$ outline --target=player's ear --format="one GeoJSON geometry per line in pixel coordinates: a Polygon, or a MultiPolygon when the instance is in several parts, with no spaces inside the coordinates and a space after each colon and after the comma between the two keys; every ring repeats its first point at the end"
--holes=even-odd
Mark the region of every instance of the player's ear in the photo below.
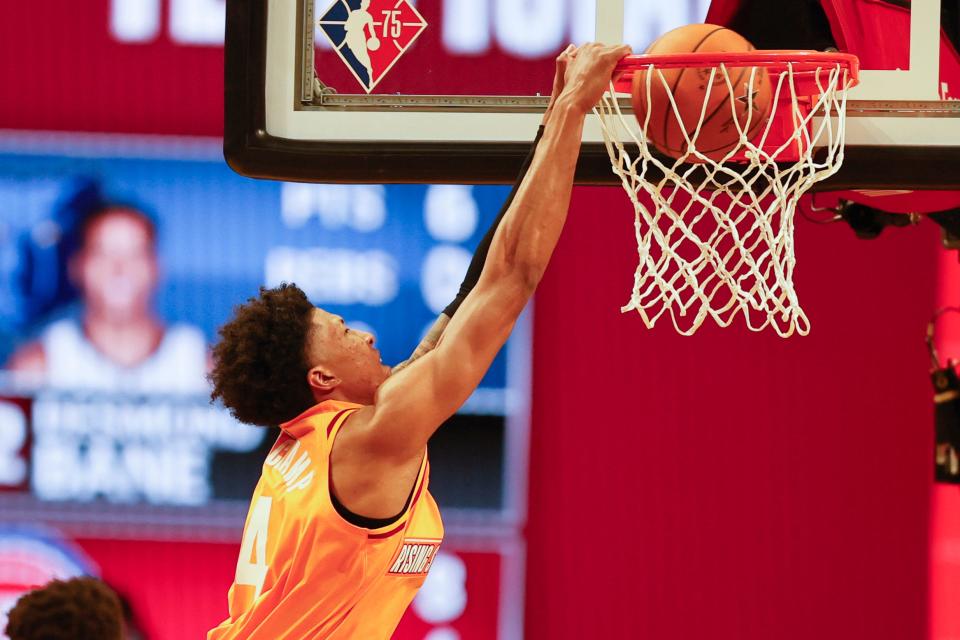
{"type": "Polygon", "coordinates": [[[330,370],[321,364],[311,368],[307,373],[307,381],[314,393],[321,395],[327,395],[338,387],[342,380],[330,370]]]}

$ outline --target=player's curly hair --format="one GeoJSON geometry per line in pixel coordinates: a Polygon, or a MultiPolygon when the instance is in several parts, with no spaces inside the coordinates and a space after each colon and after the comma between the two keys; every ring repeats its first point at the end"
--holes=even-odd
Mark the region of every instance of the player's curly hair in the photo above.
{"type": "Polygon", "coordinates": [[[213,385],[211,400],[221,399],[235,417],[242,422],[263,426],[276,426],[296,416],[316,403],[306,379],[309,368],[306,358],[306,343],[311,323],[310,313],[314,307],[297,285],[284,283],[273,289],[261,287],[258,296],[235,308],[234,317],[219,329],[220,339],[213,348],[214,368],[208,377],[213,385]]]}
{"type": "Polygon", "coordinates": [[[9,614],[6,633],[11,640],[122,640],[124,626],[121,604],[116,594],[104,583],[94,578],[82,577],[65,581],[55,580],[44,587],[28,593],[21,597],[9,614]]]}

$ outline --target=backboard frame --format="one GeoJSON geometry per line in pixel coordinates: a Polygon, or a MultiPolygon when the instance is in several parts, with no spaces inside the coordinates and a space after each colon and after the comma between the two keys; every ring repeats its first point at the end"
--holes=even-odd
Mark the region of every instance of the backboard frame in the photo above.
{"type": "MultiPolygon", "coordinates": [[[[283,137],[268,132],[265,95],[267,59],[268,4],[278,4],[269,0],[253,1],[227,0],[225,43],[225,110],[224,155],[229,165],[240,174],[256,178],[355,183],[415,183],[419,182],[489,184],[510,183],[514,181],[529,150],[529,142],[473,142],[456,145],[449,143],[348,141],[315,141],[283,137]]],[[[531,142],[546,102],[539,101],[528,112],[531,124],[528,128],[531,142]]],[[[590,167],[604,167],[600,162],[588,162],[586,155],[581,163],[585,176],[590,167]]],[[[605,167],[591,181],[601,184],[610,170],[605,167]]],[[[593,152],[594,160],[606,159],[606,152],[598,148],[593,152]]],[[[303,86],[298,84],[299,97],[303,97],[303,86]]],[[[304,30],[302,16],[297,29],[304,30]]],[[[303,0],[295,3],[302,8],[303,0]]]]}
{"type": "MultiPolygon", "coordinates": [[[[224,155],[229,165],[240,174],[258,178],[321,182],[368,183],[513,183],[549,99],[542,96],[409,96],[324,93],[319,83],[310,84],[313,58],[312,0],[227,0],[224,155]],[[360,138],[349,125],[332,127],[341,138],[314,129],[318,114],[348,122],[348,117],[390,111],[392,139],[373,126],[367,139],[360,138]],[[445,141],[424,141],[420,132],[427,121],[432,129],[448,127],[445,141]],[[276,66],[299,69],[301,75],[266,73],[276,66]],[[473,127],[463,127],[463,114],[470,114],[473,127]],[[295,29],[278,38],[277,29],[295,29]]],[[[907,92],[887,100],[876,88],[896,77],[907,86],[930,74],[929,56],[933,55],[936,74],[936,50],[911,49],[911,71],[865,71],[867,81],[850,96],[846,161],[837,174],[817,187],[821,190],[864,189],[957,189],[957,178],[943,167],[960,166],[960,101],[907,99],[907,92]],[[945,135],[918,137],[924,144],[885,146],[881,154],[875,145],[857,145],[858,138],[876,139],[875,122],[897,118],[897,127],[887,127],[905,137],[932,130],[924,125],[927,118],[943,118],[950,131],[945,135]],[[913,64],[923,56],[927,64],[913,64]]],[[[589,117],[575,179],[578,184],[616,184],[596,123],[589,117]]],[[[923,9],[911,23],[911,40],[917,40],[929,27],[934,8],[939,16],[939,0],[916,1],[923,9]]],[[[597,32],[609,39],[617,37],[616,26],[598,15],[597,32]]],[[[598,13],[620,6],[623,0],[599,1],[598,13]]]]}

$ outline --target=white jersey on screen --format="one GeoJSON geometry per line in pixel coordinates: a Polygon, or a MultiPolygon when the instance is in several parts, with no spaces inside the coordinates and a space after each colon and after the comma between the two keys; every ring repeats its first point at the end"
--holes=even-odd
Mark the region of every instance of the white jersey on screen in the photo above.
{"type": "Polygon", "coordinates": [[[208,393],[209,385],[205,378],[207,358],[205,338],[199,330],[189,325],[177,324],[167,328],[160,344],[154,353],[141,364],[131,367],[116,364],[96,349],[87,338],[78,322],[71,319],[63,319],[53,323],[44,330],[40,338],[46,359],[45,386],[55,389],[159,394],[208,393]]]}

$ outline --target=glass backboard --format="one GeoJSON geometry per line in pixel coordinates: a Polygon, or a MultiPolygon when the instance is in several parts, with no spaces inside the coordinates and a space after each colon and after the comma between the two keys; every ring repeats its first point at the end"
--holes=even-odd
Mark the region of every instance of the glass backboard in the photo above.
{"type": "MultiPolygon", "coordinates": [[[[810,20],[808,41],[788,36],[795,25],[791,13],[811,3],[741,3],[735,0],[685,0],[669,3],[629,0],[507,2],[498,0],[266,0],[254,3],[228,0],[225,156],[239,173],[256,177],[325,182],[413,182],[512,183],[547,104],[555,56],[570,42],[624,41],[641,53],[658,35],[680,25],[704,20],[733,26],[763,48],[807,48],[832,46],[861,56],[861,84],[849,93],[846,163],[821,189],[957,189],[957,174],[943,168],[960,166],[960,67],[955,48],[959,26],[954,0],[917,0],[912,3],[821,1],[823,15],[810,20]],[[768,15],[748,15],[741,4],[763,6],[768,15]]],[[[615,183],[594,117],[588,119],[576,181],[596,184],[615,183]]]]}

